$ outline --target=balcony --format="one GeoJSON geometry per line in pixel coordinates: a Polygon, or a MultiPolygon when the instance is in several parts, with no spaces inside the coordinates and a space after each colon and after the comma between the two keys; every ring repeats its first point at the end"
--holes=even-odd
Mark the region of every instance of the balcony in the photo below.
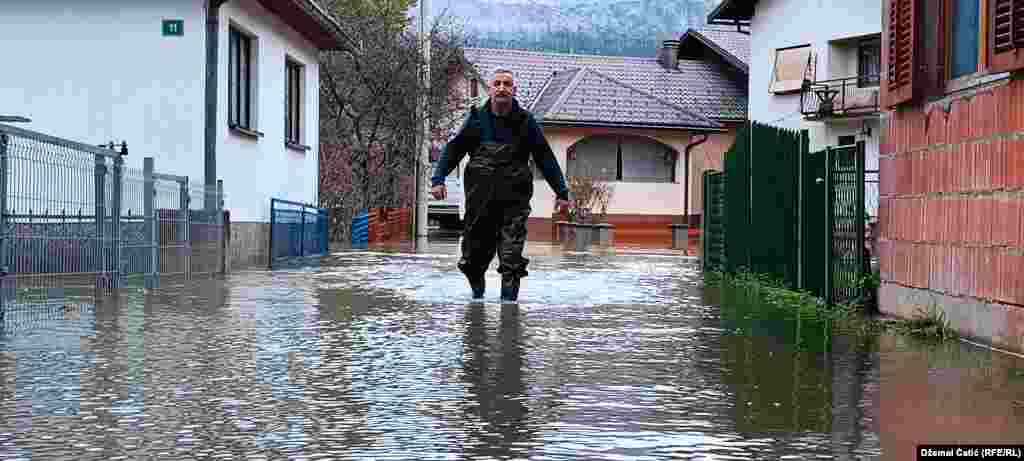
{"type": "Polygon", "coordinates": [[[860,117],[876,115],[879,111],[879,95],[880,91],[878,75],[863,75],[852,77],[812,82],[805,80],[801,89],[801,112],[806,120],[815,120],[860,117]]]}

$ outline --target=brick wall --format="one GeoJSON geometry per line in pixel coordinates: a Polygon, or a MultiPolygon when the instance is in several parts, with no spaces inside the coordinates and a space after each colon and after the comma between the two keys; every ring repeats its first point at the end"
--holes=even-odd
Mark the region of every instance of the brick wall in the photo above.
{"type": "Polygon", "coordinates": [[[1024,101],[1024,81],[1011,82],[948,100],[891,112],[881,148],[879,217],[880,231],[879,251],[881,279],[888,284],[927,290],[928,292],[1019,308],[1013,314],[1024,325],[1024,274],[1024,143],[1024,101]]]}

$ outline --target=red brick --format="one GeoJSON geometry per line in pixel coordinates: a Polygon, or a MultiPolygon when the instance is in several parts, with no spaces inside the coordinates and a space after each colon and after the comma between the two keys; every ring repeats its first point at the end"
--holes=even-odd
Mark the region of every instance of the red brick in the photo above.
{"type": "Polygon", "coordinates": [[[1014,249],[1024,249],[1024,200],[1019,196],[1012,198],[1010,207],[1011,233],[1011,239],[1009,243],[1014,249]]]}
{"type": "Polygon", "coordinates": [[[1006,188],[1006,155],[1003,140],[998,139],[992,141],[990,152],[992,159],[990,163],[991,173],[991,189],[1000,190],[1006,188]]]}
{"type": "Polygon", "coordinates": [[[994,144],[989,142],[985,142],[978,145],[978,154],[981,167],[980,184],[979,186],[980,190],[992,190],[994,187],[995,164],[994,144]]]}
{"type": "Polygon", "coordinates": [[[950,201],[946,196],[942,196],[936,200],[939,208],[936,225],[937,229],[936,238],[937,242],[945,242],[948,240],[950,217],[949,219],[950,209],[950,201]]]}
{"type": "Polygon", "coordinates": [[[979,223],[981,224],[979,240],[984,243],[991,243],[994,239],[994,229],[997,218],[997,211],[995,205],[995,199],[991,196],[980,198],[981,203],[980,218],[979,223]]]}
{"type": "Polygon", "coordinates": [[[1024,85],[1019,81],[1014,81],[1010,83],[1011,89],[1010,88],[1011,97],[1012,117],[1011,131],[1019,131],[1024,129],[1024,107],[1021,106],[1024,105],[1024,85]]]}
{"type": "Polygon", "coordinates": [[[965,279],[969,272],[966,258],[965,247],[953,247],[953,257],[956,270],[953,271],[954,277],[952,283],[952,295],[957,296],[964,294],[965,279]]]}
{"type": "Polygon", "coordinates": [[[965,175],[962,165],[963,145],[953,145],[950,151],[950,165],[952,169],[951,183],[949,190],[951,192],[957,192],[961,191],[965,175]]]}
{"type": "Polygon", "coordinates": [[[913,214],[914,218],[913,239],[916,243],[925,240],[925,228],[927,216],[925,214],[925,206],[927,199],[921,198],[919,199],[914,199],[914,209],[913,214]]]}
{"type": "Polygon", "coordinates": [[[1008,269],[1009,255],[1004,251],[999,251],[996,255],[996,262],[994,265],[996,269],[996,281],[995,296],[999,301],[1006,302],[1012,302],[1012,297],[1009,289],[1012,278],[1015,274],[1008,273],[1008,269]]]}
{"type": "Polygon", "coordinates": [[[1024,304],[1024,277],[1019,276],[1024,270],[1024,256],[1016,255],[1009,255],[1007,258],[1007,271],[1014,275],[1008,279],[1012,281],[1009,288],[1010,302],[1020,305],[1024,304]]]}
{"type": "Polygon", "coordinates": [[[986,137],[992,136],[995,132],[995,127],[993,122],[996,108],[995,105],[995,97],[993,91],[990,89],[983,92],[983,96],[980,102],[982,111],[983,121],[981,136],[986,137]]]}
{"type": "Polygon", "coordinates": [[[1009,86],[1003,85],[995,89],[996,107],[995,111],[997,123],[996,124],[996,129],[998,133],[1005,133],[1009,131],[1010,107],[1011,109],[1010,100],[1009,86]]]}
{"type": "Polygon", "coordinates": [[[1014,139],[1006,141],[1008,145],[1008,161],[1012,166],[1009,175],[1008,182],[1012,188],[1016,189],[1024,186],[1024,139],[1014,139]]]}
{"type": "Polygon", "coordinates": [[[990,243],[996,246],[1005,246],[1007,242],[1006,234],[1008,229],[1008,214],[1006,208],[1008,202],[1004,197],[996,196],[991,198],[991,208],[990,212],[992,213],[991,234],[990,243]]]}

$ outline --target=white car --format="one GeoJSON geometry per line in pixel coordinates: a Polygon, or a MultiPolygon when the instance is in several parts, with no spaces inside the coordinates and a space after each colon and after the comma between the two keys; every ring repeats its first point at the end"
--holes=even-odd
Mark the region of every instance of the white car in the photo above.
{"type": "Polygon", "coordinates": [[[429,199],[427,206],[428,220],[429,227],[450,230],[459,229],[465,212],[465,195],[462,180],[458,175],[451,175],[446,179],[447,197],[443,200],[436,200],[427,192],[429,199]]]}

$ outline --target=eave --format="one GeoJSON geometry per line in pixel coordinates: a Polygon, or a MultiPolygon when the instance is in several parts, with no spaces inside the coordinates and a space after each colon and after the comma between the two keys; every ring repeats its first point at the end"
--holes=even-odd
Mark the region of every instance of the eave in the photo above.
{"type": "Polygon", "coordinates": [[[754,14],[754,7],[757,0],[723,0],[707,17],[708,24],[717,25],[744,25],[749,26],[754,14]]]}
{"type": "Polygon", "coordinates": [[[340,24],[325,10],[313,0],[258,0],[262,6],[279,17],[283,21],[306,38],[321,50],[338,50],[343,47],[344,37],[340,24]]]}

